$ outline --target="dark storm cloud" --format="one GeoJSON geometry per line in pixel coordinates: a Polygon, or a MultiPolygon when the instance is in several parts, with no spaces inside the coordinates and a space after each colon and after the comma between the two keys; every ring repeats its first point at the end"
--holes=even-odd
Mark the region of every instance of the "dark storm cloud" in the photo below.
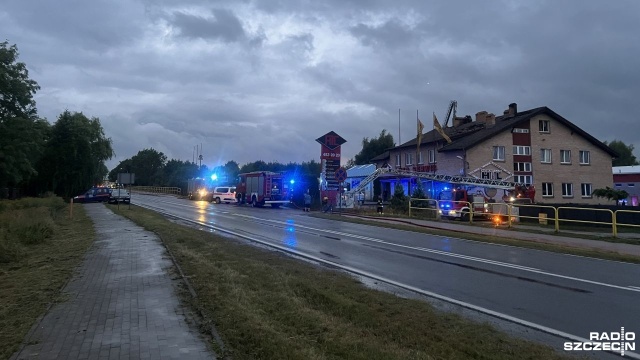
{"type": "Polygon", "coordinates": [[[351,33],[359,39],[364,44],[369,46],[374,45],[389,48],[394,48],[414,42],[417,37],[415,31],[400,23],[398,20],[394,19],[386,22],[380,26],[370,26],[363,24],[359,24],[356,26],[351,28],[351,33]]]}
{"type": "Polygon", "coordinates": [[[173,13],[173,24],[179,28],[182,36],[194,38],[211,39],[220,39],[226,42],[234,42],[243,40],[247,37],[242,25],[233,12],[225,9],[213,9],[212,12],[213,17],[209,18],[205,18],[197,15],[192,15],[180,12],[173,13]]]}
{"type": "Polygon", "coordinates": [[[107,134],[113,138],[117,156],[109,167],[145,148],[154,147],[171,157],[191,160],[193,145],[204,143],[206,161],[305,161],[318,158],[319,146],[312,140],[333,129],[349,141],[342,147],[345,160],[358,153],[362,138],[377,136],[383,128],[389,130],[398,142],[398,108],[401,112],[401,141],[414,137],[416,109],[424,123],[433,111],[442,117],[450,100],[457,99],[461,116],[484,110],[500,114],[510,102],[517,102],[520,109],[548,106],[602,140],[620,139],[640,149],[640,141],[630,129],[636,126],[635,114],[639,113],[640,73],[635,69],[640,50],[638,43],[640,3],[634,0],[605,1],[535,1],[498,0],[487,2],[460,0],[434,2],[329,0],[325,1],[230,1],[184,0],[94,1],[86,4],[79,1],[7,0],[0,9],[0,34],[17,44],[33,78],[43,87],[36,97],[39,113],[53,121],[65,108],[100,117],[107,134]]]}

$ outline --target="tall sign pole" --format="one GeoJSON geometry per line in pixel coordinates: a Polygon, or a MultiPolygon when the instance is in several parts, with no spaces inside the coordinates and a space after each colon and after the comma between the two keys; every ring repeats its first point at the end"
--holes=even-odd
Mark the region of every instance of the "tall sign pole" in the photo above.
{"type": "Polygon", "coordinates": [[[340,188],[340,181],[335,177],[336,171],[340,168],[341,154],[341,145],[347,141],[333,131],[331,131],[315,140],[321,144],[321,162],[322,168],[321,181],[325,181],[321,186],[321,198],[325,196],[328,197],[332,204],[336,204],[335,200],[340,188]]]}

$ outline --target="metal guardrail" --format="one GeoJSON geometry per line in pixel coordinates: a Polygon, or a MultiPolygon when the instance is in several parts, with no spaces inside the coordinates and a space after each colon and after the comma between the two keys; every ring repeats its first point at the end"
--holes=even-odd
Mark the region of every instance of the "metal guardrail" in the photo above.
{"type": "MultiPolygon", "coordinates": [[[[578,223],[602,225],[607,225],[611,226],[612,237],[618,237],[618,228],[622,226],[640,228],[640,224],[636,223],[621,223],[617,215],[627,213],[635,213],[640,214],[640,211],[634,210],[617,210],[561,206],[557,207],[545,205],[523,204],[491,203],[490,206],[492,210],[489,214],[507,218],[507,224],[510,229],[513,226],[514,218],[537,219],[542,225],[552,221],[556,233],[560,232],[560,222],[571,223],[578,223]],[[593,211],[607,214],[611,221],[597,221],[570,219],[561,217],[562,210],[587,211],[593,211]],[[514,208],[535,208],[539,210],[538,216],[521,215],[519,210],[514,212],[514,208]],[[504,211],[495,212],[495,207],[504,207],[504,211]]],[[[412,211],[435,211],[437,221],[442,218],[440,203],[444,201],[448,203],[465,203],[469,208],[469,223],[473,223],[473,218],[478,215],[478,211],[474,212],[474,203],[460,201],[409,198],[408,210],[410,218],[412,215],[412,211]],[[414,203],[427,202],[427,207],[414,206],[414,203]]]]}
{"type": "Polygon", "coordinates": [[[128,188],[131,192],[134,192],[159,193],[168,194],[181,195],[182,190],[178,187],[168,187],[146,186],[132,186],[128,188]]]}

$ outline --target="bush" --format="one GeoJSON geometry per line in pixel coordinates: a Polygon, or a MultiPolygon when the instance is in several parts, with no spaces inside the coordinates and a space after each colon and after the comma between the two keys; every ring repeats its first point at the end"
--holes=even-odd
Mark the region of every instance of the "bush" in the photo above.
{"type": "Polygon", "coordinates": [[[408,199],[404,193],[404,189],[401,184],[396,184],[393,197],[391,199],[391,207],[394,212],[403,213],[408,212],[408,199]]]}

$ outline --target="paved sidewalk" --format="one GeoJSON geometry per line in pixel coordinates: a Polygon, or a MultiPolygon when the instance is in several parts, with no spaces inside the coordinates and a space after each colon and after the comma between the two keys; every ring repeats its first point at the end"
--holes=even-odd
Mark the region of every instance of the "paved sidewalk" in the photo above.
{"type": "MultiPolygon", "coordinates": [[[[358,215],[355,217],[370,219],[374,221],[378,221],[394,223],[403,223],[422,227],[447,230],[464,233],[469,233],[539,242],[544,243],[556,244],[571,247],[614,252],[629,255],[640,256],[640,245],[636,245],[624,243],[617,243],[604,241],[563,236],[547,233],[540,231],[535,233],[522,231],[502,229],[494,227],[472,226],[458,223],[443,221],[433,221],[412,219],[390,218],[375,216],[364,216],[358,215]]],[[[343,216],[355,216],[345,214],[343,216]]]]}
{"type": "Polygon", "coordinates": [[[170,271],[172,263],[160,241],[155,234],[144,230],[125,218],[114,214],[102,204],[85,204],[85,209],[94,222],[97,237],[81,265],[63,291],[70,298],[66,302],[54,305],[39,324],[35,325],[25,340],[26,345],[20,353],[13,355],[12,359],[209,359],[214,358],[206,343],[195,327],[187,323],[187,318],[176,293],[177,280],[173,280],[170,271]]]}

